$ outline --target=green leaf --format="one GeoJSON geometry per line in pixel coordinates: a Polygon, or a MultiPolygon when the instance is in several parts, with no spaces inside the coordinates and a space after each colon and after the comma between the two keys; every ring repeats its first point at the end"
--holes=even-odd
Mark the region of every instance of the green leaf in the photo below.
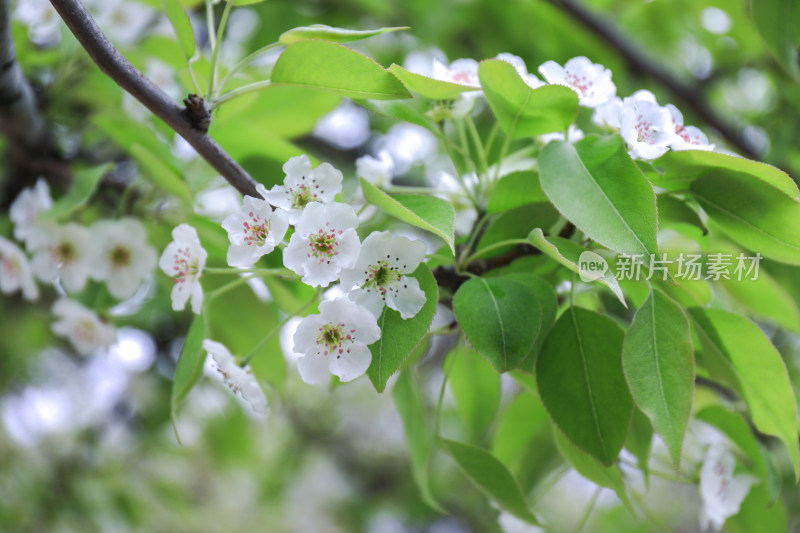
{"type": "Polygon", "coordinates": [[[104,175],[109,171],[112,166],[111,164],[104,165],[81,170],[76,172],[73,179],[67,194],[57,200],[50,209],[42,216],[46,218],[53,219],[70,214],[84,205],[91,197],[104,175]]]}
{"type": "Polygon", "coordinates": [[[691,191],[710,218],[715,222],[735,241],[749,250],[760,253],[766,257],[790,264],[800,265],[800,204],[775,188],[753,180],[747,175],[739,173],[720,174],[715,172],[711,172],[695,180],[691,186],[691,191]]]}
{"type": "Polygon", "coordinates": [[[493,500],[501,508],[520,519],[535,525],[540,525],[528,508],[519,485],[509,471],[498,459],[488,452],[480,448],[445,439],[441,439],[442,446],[454,459],[471,480],[493,500]]]}
{"type": "Polygon", "coordinates": [[[195,55],[196,49],[196,44],[190,20],[183,6],[179,0],[161,0],[163,7],[176,35],[187,60],[189,60],[195,55]]]}
{"type": "Polygon", "coordinates": [[[431,232],[442,237],[454,254],[454,232],[455,212],[453,206],[445,200],[432,196],[409,194],[390,196],[362,178],[361,184],[365,199],[394,217],[414,226],[431,232]]]}
{"type": "Polygon", "coordinates": [[[204,318],[202,314],[195,316],[184,341],[177,364],[171,392],[171,412],[175,413],[179,404],[183,401],[202,374],[205,361],[205,356],[202,346],[204,335],[204,318]]]}
{"type": "Polygon", "coordinates": [[[753,181],[758,180],[779,190],[791,198],[800,200],[800,193],[796,184],[789,175],[777,168],[765,163],[754,161],[737,156],[716,152],[692,150],[678,151],[671,150],[654,162],[665,169],[665,173],[653,175],[653,184],[661,188],[673,191],[680,190],[689,190],[691,185],[697,178],[712,172],[723,177],[729,176],[746,175],[753,181]]]}
{"type": "Polygon", "coordinates": [[[419,393],[414,383],[412,374],[405,370],[399,376],[392,391],[392,396],[402,421],[412,467],[412,475],[424,502],[436,511],[443,512],[433,495],[430,484],[428,464],[435,445],[432,432],[426,427],[424,412],[419,393]]]}
{"type": "Polygon", "coordinates": [[[798,443],[798,433],[796,401],[785,364],[781,356],[760,328],[744,317],[722,310],[693,308],[689,310],[702,347],[703,362],[714,377],[723,379],[740,394],[748,406],[754,424],[759,431],[780,438],[786,445],[796,478],[800,477],[800,447],[798,443]]]}
{"type": "Polygon", "coordinates": [[[266,0],[231,0],[234,6],[243,6],[256,4],[264,2],[266,0]]]}
{"type": "Polygon", "coordinates": [[[180,175],[164,161],[155,154],[150,151],[143,145],[136,143],[127,147],[128,151],[131,155],[142,167],[142,174],[162,190],[174,196],[189,205],[193,203],[193,196],[186,183],[180,175]]]}
{"type": "Polygon", "coordinates": [[[624,480],[618,465],[606,466],[590,455],[576,446],[558,429],[554,427],[553,432],[556,445],[563,458],[582,476],[588,480],[600,486],[612,489],[627,507],[631,507],[627,494],[624,480]]]}
{"type": "MultiPolygon", "coordinates": [[[[559,214],[549,202],[544,202],[533,204],[527,204],[502,212],[491,221],[480,238],[476,252],[505,240],[518,239],[524,239],[533,229],[543,227],[551,227],[560,219],[559,214]]],[[[491,255],[500,255],[512,249],[515,245],[509,245],[490,250],[491,255]]]]}
{"type": "Polygon", "coordinates": [[[657,197],[657,206],[659,223],[659,227],[662,228],[666,225],[686,225],[697,228],[704,234],[708,231],[696,211],[687,205],[687,203],[669,194],[659,194],[657,197]]]}
{"type": "Polygon", "coordinates": [[[750,12],[756,27],[759,31],[770,52],[781,66],[795,81],[800,80],[800,57],[797,52],[800,47],[800,38],[797,33],[797,29],[800,25],[800,4],[791,0],[750,0],[750,12]]]}
{"type": "Polygon", "coordinates": [[[630,255],[641,254],[648,258],[657,252],[656,234],[657,224],[655,195],[650,184],[630,158],[620,136],[603,137],[589,136],[574,146],[564,141],[552,141],[544,149],[539,160],[541,185],[545,193],[562,214],[589,237],[612,250],[630,255]]]}
{"type": "Polygon", "coordinates": [[[680,470],[681,447],[690,416],[694,390],[694,361],[689,320],[682,308],[660,291],[652,290],[636,313],[625,337],[622,354],[623,370],[635,403],[650,419],[656,432],[663,438],[672,456],[676,471],[680,470]]]}
{"type": "Polygon", "coordinates": [[[340,44],[317,40],[305,40],[289,45],[274,66],[271,77],[271,83],[314,88],[357,99],[387,99],[410,98],[410,94],[397,78],[372,59],[340,44]]]}
{"type": "Polygon", "coordinates": [[[449,100],[457,98],[462,92],[481,90],[473,87],[439,80],[411,72],[396,64],[392,64],[388,70],[404,83],[407,88],[411,91],[417,93],[426,98],[437,100],[449,100]]]}
{"type": "Polygon", "coordinates": [[[536,375],[540,396],[552,419],[574,444],[609,467],[616,459],[625,439],[633,407],[623,373],[621,360],[623,332],[612,319],[581,308],[570,307],[561,316],[549,333],[537,360],[536,375]]]}
{"type": "Polygon", "coordinates": [[[480,443],[494,419],[500,404],[500,377],[491,364],[467,346],[461,346],[450,352],[446,364],[450,365],[448,384],[454,398],[457,412],[467,428],[473,442],[480,443]]]}
{"type": "MultiPolygon", "coordinates": [[[[574,242],[557,236],[545,237],[541,229],[537,228],[530,232],[528,236],[528,241],[535,247],[565,267],[572,272],[579,273],[578,263],[580,256],[586,249],[574,242]]],[[[609,270],[600,278],[595,280],[606,285],[624,306],[627,307],[624,294],[612,272],[609,270]]]]}
{"type": "Polygon", "coordinates": [[[489,59],[479,63],[479,78],[486,98],[502,129],[512,138],[530,137],[546,133],[566,130],[576,119],[578,99],[576,93],[569,88],[559,85],[547,85],[534,89],[527,85],[513,66],[505,60],[489,59]]]}
{"type": "Polygon", "coordinates": [[[517,171],[504,176],[498,181],[488,202],[487,213],[492,214],[512,209],[527,204],[545,202],[549,201],[541,188],[538,174],[534,171],[517,171]]]}
{"type": "Polygon", "coordinates": [[[317,39],[341,43],[360,40],[385,33],[408,30],[410,28],[406,26],[402,27],[388,27],[372,30],[355,30],[333,27],[322,24],[315,24],[308,26],[294,28],[283,33],[279,38],[279,42],[284,45],[289,45],[301,41],[309,39],[317,39]]]}
{"type": "Polygon", "coordinates": [[[492,363],[499,372],[504,372],[518,367],[532,350],[541,324],[542,312],[535,292],[524,283],[503,277],[490,277],[488,278],[473,278],[461,285],[453,298],[453,310],[459,324],[472,346],[492,363]]]}
{"type": "Polygon", "coordinates": [[[624,446],[628,451],[636,457],[638,466],[645,477],[645,482],[649,484],[649,462],[652,448],[653,432],[652,424],[649,418],[638,409],[634,409],[630,427],[628,433],[624,446]]]}
{"type": "Polygon", "coordinates": [[[402,319],[399,312],[385,307],[378,320],[378,324],[381,329],[381,338],[369,346],[372,356],[372,360],[367,372],[370,379],[378,392],[383,391],[390,376],[400,368],[406,359],[425,336],[433,318],[438,300],[438,290],[436,282],[429,268],[423,262],[411,276],[418,280],[421,289],[425,293],[426,302],[417,315],[406,320],[402,319]]]}

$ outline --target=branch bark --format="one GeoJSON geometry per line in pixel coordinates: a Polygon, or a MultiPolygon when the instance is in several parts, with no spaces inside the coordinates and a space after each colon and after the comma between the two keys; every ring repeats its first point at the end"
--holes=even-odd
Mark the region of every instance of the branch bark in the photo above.
{"type": "Polygon", "coordinates": [[[746,139],[741,136],[734,126],[715,113],[704,97],[702,91],[696,87],[678,79],[652,59],[640,51],[640,47],[626,38],[610,22],[586,9],[578,0],[547,0],[619,52],[633,70],[644,73],[666,88],[691,109],[697,117],[716,130],[734,147],[744,155],[753,158],[758,158],[758,152],[746,139]]]}
{"type": "Polygon", "coordinates": [[[134,97],[181,136],[224,178],[242,194],[261,198],[256,189],[256,181],[201,128],[192,112],[174,102],[157,86],[126,60],[106,37],[79,0],[51,0],[51,4],[99,68],[123,89],[134,97]]]}

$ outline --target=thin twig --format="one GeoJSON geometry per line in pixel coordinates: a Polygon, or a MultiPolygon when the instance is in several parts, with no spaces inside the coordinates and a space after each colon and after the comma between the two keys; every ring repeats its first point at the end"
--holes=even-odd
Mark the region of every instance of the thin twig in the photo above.
{"type": "Polygon", "coordinates": [[[713,128],[734,147],[744,155],[755,159],[758,155],[757,150],[738,132],[734,126],[714,112],[700,89],[677,78],[641,51],[641,46],[634,43],[616,29],[612,23],[587,9],[577,0],[547,0],[552,4],[559,8],[618,52],[627,62],[632,69],[645,74],[657,81],[691,109],[697,117],[713,128]]]}
{"type": "Polygon", "coordinates": [[[180,135],[223,177],[242,194],[260,198],[256,188],[256,181],[235,161],[205,132],[195,127],[186,110],[168,97],[165,93],[124,58],[121,54],[108,40],[79,0],[51,0],[51,3],[68,27],[101,70],[180,135]]]}

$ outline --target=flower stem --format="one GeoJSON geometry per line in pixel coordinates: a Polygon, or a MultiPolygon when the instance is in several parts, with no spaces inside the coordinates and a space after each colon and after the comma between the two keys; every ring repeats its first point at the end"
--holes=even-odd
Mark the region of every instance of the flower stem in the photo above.
{"type": "Polygon", "coordinates": [[[575,533],[581,533],[585,526],[594,508],[599,495],[602,489],[600,486],[595,491],[591,498],[587,507],[584,513],[576,527],[575,533]]]}
{"type": "Polygon", "coordinates": [[[234,89],[223,94],[214,100],[211,105],[213,109],[226,102],[240,96],[261,90],[271,85],[271,80],[264,80],[262,81],[253,83],[234,89]]]}
{"type": "Polygon", "coordinates": [[[481,174],[487,177],[487,171],[488,169],[486,152],[477,129],[469,113],[466,117],[466,123],[477,152],[480,164],[481,174]]]}
{"type": "Polygon", "coordinates": [[[462,263],[466,265],[473,261],[479,257],[484,255],[493,250],[507,246],[511,245],[526,244],[531,244],[527,239],[508,239],[510,240],[505,240],[486,247],[479,250],[474,253],[466,258],[462,263]]]}
{"type": "Polygon", "coordinates": [[[313,297],[299,308],[293,313],[288,315],[265,336],[247,355],[243,357],[240,363],[241,368],[247,366],[251,360],[277,332],[281,330],[290,319],[300,314],[313,303],[317,301],[320,295],[320,291],[317,291],[313,297]]]}
{"type": "Polygon", "coordinates": [[[207,101],[212,101],[215,89],[217,70],[217,64],[220,46],[224,33],[225,29],[233,4],[233,0],[227,0],[224,8],[222,17],[218,28],[217,29],[216,38],[213,44],[210,71],[210,75],[208,91],[206,98],[207,101]]]}
{"type": "Polygon", "coordinates": [[[217,89],[217,94],[223,90],[229,79],[237,73],[248,64],[260,55],[282,44],[279,42],[274,42],[255,51],[250,54],[237,63],[225,76],[220,83],[217,89]]]}

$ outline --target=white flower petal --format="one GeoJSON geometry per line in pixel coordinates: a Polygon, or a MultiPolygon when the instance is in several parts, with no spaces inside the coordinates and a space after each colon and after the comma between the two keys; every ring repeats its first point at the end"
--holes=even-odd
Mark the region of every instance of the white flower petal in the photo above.
{"type": "Polygon", "coordinates": [[[405,275],[401,280],[402,286],[402,290],[398,289],[396,292],[388,294],[386,298],[386,302],[387,306],[399,312],[401,316],[404,320],[415,316],[422,308],[427,300],[425,293],[420,288],[417,279],[405,275]]]}
{"type": "Polygon", "coordinates": [[[330,374],[328,358],[326,356],[315,354],[309,354],[298,359],[297,362],[298,372],[305,383],[312,384],[322,384],[329,380],[330,374]]]}
{"type": "Polygon", "coordinates": [[[347,382],[352,381],[365,373],[371,362],[371,353],[365,344],[355,344],[346,350],[345,354],[335,356],[330,359],[329,365],[331,373],[339,377],[340,381],[347,382]]]}

